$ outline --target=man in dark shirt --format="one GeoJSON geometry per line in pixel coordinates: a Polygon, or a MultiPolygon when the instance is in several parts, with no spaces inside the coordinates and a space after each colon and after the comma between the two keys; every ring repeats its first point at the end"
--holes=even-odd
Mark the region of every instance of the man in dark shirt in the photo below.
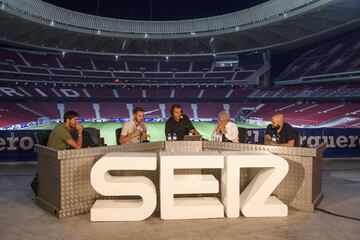
{"type": "Polygon", "coordinates": [[[265,139],[264,143],[267,145],[285,146],[290,147],[294,147],[295,145],[295,141],[296,135],[295,131],[292,127],[292,126],[286,123],[285,119],[283,114],[277,114],[272,117],[272,124],[269,124],[266,129],[265,134],[265,139]]]}
{"type": "Polygon", "coordinates": [[[181,105],[177,104],[174,104],[171,108],[170,115],[171,113],[171,117],[166,121],[165,130],[166,139],[168,139],[169,133],[172,138],[173,138],[175,133],[176,135],[176,140],[184,140],[184,136],[189,135],[190,131],[193,135],[200,135],[199,133],[194,127],[188,116],[184,114],[181,105]]]}

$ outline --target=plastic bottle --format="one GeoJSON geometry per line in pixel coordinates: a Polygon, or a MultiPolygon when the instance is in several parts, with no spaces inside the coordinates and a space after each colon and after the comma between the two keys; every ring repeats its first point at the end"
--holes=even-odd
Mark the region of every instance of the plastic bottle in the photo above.
{"type": "Polygon", "coordinates": [[[272,144],[276,144],[277,143],[277,139],[275,134],[273,134],[271,138],[272,144]]]}

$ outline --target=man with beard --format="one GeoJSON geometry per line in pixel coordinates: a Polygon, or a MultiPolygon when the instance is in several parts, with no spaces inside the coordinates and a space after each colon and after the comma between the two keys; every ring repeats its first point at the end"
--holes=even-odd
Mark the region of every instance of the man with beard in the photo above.
{"type": "Polygon", "coordinates": [[[59,150],[64,150],[69,148],[73,148],[78,149],[82,147],[83,139],[82,133],[84,127],[78,123],[78,119],[79,115],[77,112],[71,111],[67,111],[64,115],[63,119],[65,119],[63,123],[59,124],[54,128],[50,134],[48,139],[47,146],[59,150]],[[74,129],[77,133],[77,136],[76,140],[72,138],[71,133],[74,129]]]}
{"type": "Polygon", "coordinates": [[[169,135],[174,141],[174,135],[176,136],[176,140],[181,141],[183,141],[185,136],[190,134],[195,135],[200,135],[200,134],[195,128],[189,118],[186,114],[184,114],[182,106],[178,104],[174,104],[171,108],[170,113],[171,117],[166,121],[165,128],[165,135],[168,140],[169,135]]]}
{"type": "Polygon", "coordinates": [[[128,121],[123,125],[121,133],[120,140],[119,140],[121,144],[136,143],[140,143],[146,141],[148,141],[147,128],[145,124],[144,123],[144,109],[143,109],[139,107],[135,107],[133,111],[133,119],[132,119],[128,121]]]}
{"type": "Polygon", "coordinates": [[[272,124],[269,124],[266,129],[265,134],[265,139],[264,143],[267,145],[274,145],[279,146],[294,147],[295,145],[295,141],[296,135],[295,131],[291,125],[285,122],[285,118],[283,114],[277,114],[272,117],[272,124]]]}

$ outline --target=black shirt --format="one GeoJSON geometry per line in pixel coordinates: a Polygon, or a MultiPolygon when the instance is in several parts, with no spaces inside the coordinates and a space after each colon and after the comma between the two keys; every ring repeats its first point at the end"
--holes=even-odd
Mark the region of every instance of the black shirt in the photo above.
{"type": "Polygon", "coordinates": [[[265,135],[269,135],[272,137],[275,133],[275,135],[277,139],[277,143],[282,144],[287,143],[292,140],[295,140],[296,136],[294,128],[289,124],[285,123],[284,124],[280,132],[279,133],[274,129],[272,124],[269,124],[266,129],[265,134],[265,135]]]}
{"type": "Polygon", "coordinates": [[[165,130],[166,140],[169,133],[170,133],[173,138],[174,133],[176,134],[177,138],[177,140],[184,140],[184,136],[187,135],[189,135],[190,130],[194,129],[194,127],[189,118],[187,115],[182,115],[182,117],[178,123],[173,117],[171,117],[166,121],[165,130]]]}

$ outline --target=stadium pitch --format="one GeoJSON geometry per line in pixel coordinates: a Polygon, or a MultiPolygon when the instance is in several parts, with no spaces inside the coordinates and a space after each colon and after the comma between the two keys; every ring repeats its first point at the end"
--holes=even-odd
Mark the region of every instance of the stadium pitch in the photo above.
{"type": "MultiPolygon", "coordinates": [[[[100,130],[101,137],[104,137],[106,145],[116,145],[115,132],[116,128],[122,127],[123,123],[121,122],[87,122],[82,124],[86,127],[91,127],[96,128],[100,130]]],[[[148,132],[150,136],[150,141],[165,141],[165,122],[149,122],[145,124],[147,124],[148,128],[148,132]]],[[[217,122],[193,122],[194,126],[202,135],[206,139],[210,139],[215,126],[217,122]]],[[[249,124],[240,122],[235,122],[239,127],[248,128],[263,128],[266,126],[262,125],[249,124]]],[[[48,124],[50,125],[34,126],[26,129],[32,130],[45,129],[51,129],[57,124],[48,124]]]]}

